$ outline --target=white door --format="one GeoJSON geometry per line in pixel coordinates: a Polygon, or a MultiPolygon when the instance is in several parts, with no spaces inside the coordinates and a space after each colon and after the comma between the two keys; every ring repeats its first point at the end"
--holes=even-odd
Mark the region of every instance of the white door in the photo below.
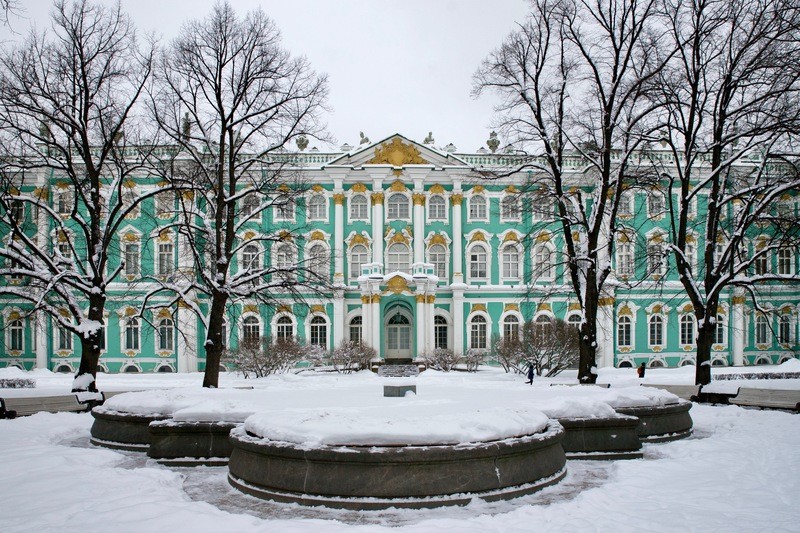
{"type": "Polygon", "coordinates": [[[385,358],[411,358],[411,324],[409,318],[400,312],[397,312],[388,319],[386,326],[386,347],[385,358]]]}

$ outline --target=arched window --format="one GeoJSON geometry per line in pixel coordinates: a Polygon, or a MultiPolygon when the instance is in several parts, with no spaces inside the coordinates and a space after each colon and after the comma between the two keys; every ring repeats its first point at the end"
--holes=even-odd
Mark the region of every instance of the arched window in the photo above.
{"type": "Polygon", "coordinates": [[[164,364],[160,366],[159,366],[157,370],[157,373],[172,373],[174,372],[173,368],[169,365],[168,364],[164,364]]]}
{"type": "Polygon", "coordinates": [[[755,326],[755,340],[756,344],[769,344],[769,326],[767,317],[763,314],[759,313],[756,317],[755,326]]]}
{"type": "Polygon", "coordinates": [[[691,315],[682,315],[680,319],[680,343],[683,345],[693,345],[695,341],[694,327],[695,323],[695,318],[691,315]]]}
{"type": "Polygon", "coordinates": [[[253,244],[247,244],[242,251],[242,266],[243,270],[257,270],[261,268],[260,259],[260,251],[257,245],[253,244]]]}
{"type": "Polygon", "coordinates": [[[650,362],[648,366],[651,368],[663,368],[667,365],[661,360],[659,359],[655,359],[651,361],[650,362]]]}
{"type": "Polygon", "coordinates": [[[632,319],[628,316],[619,316],[617,323],[617,343],[619,347],[632,347],[632,319]]]}
{"type": "Polygon", "coordinates": [[[401,272],[410,273],[410,256],[409,247],[403,243],[393,243],[387,248],[388,263],[388,272],[401,272]]]}
{"type": "Polygon", "coordinates": [[[126,366],[123,371],[125,373],[138,373],[140,372],[139,368],[132,364],[126,366]]]}
{"type": "Polygon", "coordinates": [[[315,244],[309,250],[309,263],[308,265],[311,281],[322,282],[327,281],[329,276],[329,271],[330,265],[326,248],[320,244],[315,244]]]}
{"type": "Polygon", "coordinates": [[[158,335],[158,347],[159,351],[170,352],[174,351],[174,324],[172,320],[168,318],[160,320],[157,327],[158,335]]]}
{"type": "Polygon", "coordinates": [[[515,245],[509,244],[502,249],[502,277],[506,279],[519,279],[519,252],[515,245]]]}
{"type": "Polygon", "coordinates": [[[292,321],[289,317],[285,316],[281,316],[276,323],[276,336],[278,340],[288,340],[294,338],[294,326],[292,321]]]}
{"type": "Polygon", "coordinates": [[[324,220],[326,217],[326,200],[324,196],[320,194],[315,194],[309,199],[308,206],[308,220],[324,220]]]}
{"type": "Polygon", "coordinates": [[[572,313],[567,318],[567,322],[568,326],[572,327],[576,330],[580,330],[581,322],[582,324],[582,319],[581,315],[577,313],[572,313]]]}
{"type": "Polygon", "coordinates": [[[362,266],[368,262],[367,248],[363,245],[359,245],[352,246],[350,253],[350,274],[351,280],[354,280],[360,276],[362,271],[362,266]]]}
{"type": "Polygon", "coordinates": [[[503,338],[509,340],[513,339],[515,340],[519,340],[520,322],[518,317],[514,315],[507,315],[503,321],[503,338]]]}
{"type": "Polygon", "coordinates": [[[552,328],[552,320],[549,316],[545,315],[541,315],[534,321],[534,330],[535,340],[541,342],[551,334],[552,328]]]}
{"type": "Polygon", "coordinates": [[[487,323],[486,318],[480,315],[475,315],[470,322],[470,349],[487,349],[487,323]]]}
{"type": "Polygon", "coordinates": [[[242,343],[247,346],[257,346],[261,336],[260,320],[254,316],[247,316],[242,323],[242,343]]]}
{"type": "Polygon", "coordinates": [[[718,314],[716,320],[713,343],[721,345],[726,344],[726,334],[727,330],[725,316],[726,315],[718,314]]]}
{"type": "Polygon", "coordinates": [[[428,251],[428,261],[434,265],[435,274],[442,280],[446,280],[447,276],[446,250],[444,246],[439,244],[435,244],[430,247],[428,251]]]}
{"type": "Polygon", "coordinates": [[[296,267],[295,262],[294,247],[287,243],[279,245],[276,250],[275,261],[276,268],[280,270],[285,277],[290,277],[296,267]]]}
{"type": "Polygon", "coordinates": [[[430,197],[429,206],[429,219],[434,220],[444,220],[446,217],[446,204],[445,200],[442,196],[438,195],[434,195],[430,197]]]}
{"type": "Polygon", "coordinates": [[[139,320],[134,317],[127,319],[125,328],[124,349],[127,351],[138,351],[140,348],[140,327],[139,320]]]}
{"type": "Polygon", "coordinates": [[[553,255],[550,248],[546,244],[542,244],[535,247],[534,252],[534,258],[535,278],[537,279],[550,280],[554,278],[553,255]]]}
{"type": "Polygon", "coordinates": [[[257,197],[253,194],[247,194],[242,201],[242,203],[240,215],[242,219],[246,219],[254,214],[258,208],[259,202],[257,197]]]}
{"type": "Polygon", "coordinates": [[[488,269],[487,264],[488,254],[486,249],[483,245],[477,244],[470,249],[469,260],[470,278],[474,280],[485,280],[488,276],[488,269]]]}
{"type": "Polygon", "coordinates": [[[435,349],[447,349],[449,344],[449,333],[447,320],[442,315],[436,315],[434,318],[434,345],[435,349]]]}
{"type": "Polygon", "coordinates": [[[791,330],[791,319],[789,315],[781,315],[779,322],[779,327],[778,336],[780,344],[791,344],[792,339],[791,330]]]}
{"type": "Polygon", "coordinates": [[[349,326],[349,339],[352,343],[359,344],[362,342],[362,336],[363,320],[361,316],[356,316],[351,319],[349,326]]]}
{"type": "Polygon", "coordinates": [[[475,195],[470,198],[469,203],[469,219],[478,219],[482,220],[487,218],[487,200],[484,196],[480,195],[475,195]]]}
{"type": "Polygon", "coordinates": [[[368,202],[366,196],[359,194],[352,196],[350,203],[350,216],[351,220],[364,220],[368,219],[368,202]]]}
{"type": "Polygon", "coordinates": [[[659,346],[663,345],[663,318],[659,315],[654,315],[649,318],[649,344],[652,346],[659,346]]]}
{"type": "Polygon", "coordinates": [[[316,316],[312,318],[310,325],[310,345],[319,346],[323,348],[327,348],[327,321],[322,316],[316,316]]]}
{"type": "Polygon", "coordinates": [[[24,346],[24,329],[22,320],[17,319],[10,321],[7,327],[8,331],[8,349],[12,351],[22,351],[24,346]]]}
{"type": "Polygon", "coordinates": [[[387,215],[389,220],[404,219],[409,219],[409,203],[408,199],[404,194],[398,193],[391,194],[388,199],[388,210],[387,215]]]}

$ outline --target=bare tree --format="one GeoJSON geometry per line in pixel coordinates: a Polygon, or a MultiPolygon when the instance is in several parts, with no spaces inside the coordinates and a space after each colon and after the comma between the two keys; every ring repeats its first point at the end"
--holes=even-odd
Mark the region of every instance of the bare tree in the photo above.
{"type": "Polygon", "coordinates": [[[222,360],[231,365],[241,372],[246,379],[250,377],[260,378],[279,373],[285,373],[292,369],[303,359],[308,349],[293,338],[271,340],[270,338],[264,337],[247,342],[242,342],[234,349],[224,351],[222,360]]]}
{"type": "Polygon", "coordinates": [[[500,126],[514,142],[534,147],[538,154],[510,172],[530,169],[535,177],[531,189],[555,205],[556,219],[550,228],[563,238],[563,255],[569,283],[581,308],[579,380],[584,383],[595,383],[599,310],[606,286],[613,273],[611,263],[622,195],[626,189],[652,172],[642,166],[638,153],[652,125],[652,102],[646,98],[645,88],[663,67],[671,51],[663,46],[664,36],[656,18],[657,0],[534,0],[529,18],[484,61],[474,78],[474,95],[493,90],[503,98],[498,110],[500,126]]]}
{"type": "Polygon", "coordinates": [[[161,130],[180,150],[174,161],[164,162],[165,175],[179,194],[183,213],[179,231],[188,245],[190,258],[173,281],[162,285],[161,291],[171,291],[196,312],[206,326],[204,387],[217,387],[220,358],[226,344],[221,334],[228,306],[247,300],[274,302],[278,293],[299,295],[303,290],[317,290],[328,281],[321,267],[329,268],[330,262],[319,257],[300,261],[296,252],[281,251],[281,247],[296,246],[299,237],[297,229],[288,224],[265,235],[260,231],[267,208],[293,209],[296,197],[304,192],[298,176],[290,171],[292,160],[284,151],[289,142],[303,135],[320,136],[324,131],[318,119],[327,95],[326,77],[315,74],[304,58],[293,58],[280,45],[280,34],[271,20],[259,9],[239,19],[228,2],[217,4],[208,18],[187,23],[179,36],[167,49],[158,67],[158,87],[152,98],[153,115],[161,130]],[[264,259],[268,249],[274,255],[271,263],[264,259]],[[208,306],[197,305],[198,297],[205,297],[208,306]]]}
{"type": "Polygon", "coordinates": [[[331,362],[335,370],[340,373],[350,373],[354,371],[366,370],[370,368],[371,360],[377,356],[376,350],[369,346],[360,342],[344,341],[335,349],[331,355],[331,362]]]}
{"type": "Polygon", "coordinates": [[[0,247],[6,265],[0,274],[21,277],[25,283],[0,287],[0,293],[28,304],[31,312],[44,311],[58,326],[81,337],[81,362],[72,387],[77,390],[93,389],[100,352],[108,285],[117,278],[121,267],[108,268],[109,251],[124,219],[145,196],[126,201],[124,193],[147,158],[149,148],[135,139],[141,127],[134,111],[151,73],[153,46],[140,47],[129,18],[117,8],[108,8],[85,1],[59,1],[55,5],[52,17],[52,31],[41,33],[31,32],[24,44],[0,56],[0,124],[5,152],[0,199],[5,215],[2,220],[9,232],[0,247]],[[25,226],[15,213],[39,213],[39,221],[25,226]],[[33,193],[19,194],[33,184],[38,187],[33,193]]]}
{"type": "Polygon", "coordinates": [[[670,150],[671,159],[658,160],[657,168],[670,178],[667,197],[670,216],[670,247],[680,279],[696,316],[697,384],[709,384],[712,345],[715,338],[718,305],[726,292],[734,289],[739,299],[748,293],[756,309],[763,312],[758,295],[772,282],[798,282],[795,267],[770,269],[768,259],[781,250],[797,249],[798,223],[792,209],[782,210],[780,201],[785,195],[796,196],[800,189],[800,176],[795,162],[784,154],[800,130],[800,72],[797,61],[800,50],[800,6],[790,0],[667,0],[664,4],[666,20],[677,54],[655,83],[653,94],[664,107],[664,125],[660,140],[670,150]]]}
{"type": "Polygon", "coordinates": [[[567,369],[575,367],[579,359],[579,339],[574,327],[561,320],[552,320],[548,319],[536,322],[527,321],[523,324],[521,333],[518,337],[500,338],[495,339],[493,351],[497,360],[507,372],[524,373],[529,365],[533,366],[536,375],[550,377],[557,375],[567,369]]]}

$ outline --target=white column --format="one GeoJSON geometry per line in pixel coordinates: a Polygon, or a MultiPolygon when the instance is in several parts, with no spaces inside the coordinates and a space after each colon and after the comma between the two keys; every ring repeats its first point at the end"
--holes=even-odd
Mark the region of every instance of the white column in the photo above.
{"type": "Polygon", "coordinates": [[[464,354],[464,346],[465,328],[469,326],[464,322],[464,295],[463,290],[453,290],[453,304],[452,313],[453,321],[452,325],[453,331],[453,349],[456,354],[464,354]]]}
{"type": "Polygon", "coordinates": [[[434,308],[435,295],[430,293],[426,297],[426,307],[427,311],[426,316],[426,344],[427,350],[432,352],[435,348],[434,343],[434,319],[435,315],[434,308]]]}
{"type": "Polygon", "coordinates": [[[382,188],[382,179],[373,179],[373,192],[371,196],[372,208],[372,251],[373,253],[372,262],[383,264],[383,248],[384,226],[384,194],[382,188]]]}
{"type": "Polygon", "coordinates": [[[340,285],[344,283],[344,277],[343,273],[344,267],[344,253],[343,249],[344,241],[344,220],[343,211],[344,195],[341,190],[335,190],[333,195],[334,203],[334,241],[333,245],[334,261],[334,284],[340,285]]]}
{"type": "Polygon", "coordinates": [[[426,350],[425,327],[426,329],[426,311],[425,296],[422,292],[418,292],[415,296],[415,315],[416,337],[416,354],[419,358],[426,350]]]}
{"type": "Polygon", "coordinates": [[[733,328],[732,350],[733,366],[744,366],[744,350],[746,335],[744,309],[745,296],[737,293],[733,298],[731,322],[728,326],[733,328]]]}
{"type": "Polygon", "coordinates": [[[371,313],[372,339],[371,343],[373,348],[377,351],[379,355],[383,355],[381,343],[381,337],[382,325],[380,319],[380,294],[372,294],[370,308],[371,313]]]}
{"type": "Polygon", "coordinates": [[[613,306],[614,299],[611,297],[602,298],[598,309],[597,326],[597,338],[598,348],[596,354],[597,357],[596,364],[598,368],[613,366],[613,306]]]}
{"type": "Polygon", "coordinates": [[[413,195],[413,244],[413,263],[421,263],[425,262],[424,253],[424,209],[425,197],[422,192],[415,192],[413,195]]]}
{"type": "Polygon", "coordinates": [[[45,316],[40,313],[34,315],[30,321],[32,328],[32,337],[36,336],[36,348],[35,352],[36,358],[36,368],[48,368],[47,345],[46,325],[45,316]]]}
{"type": "Polygon", "coordinates": [[[198,371],[198,364],[196,347],[198,334],[197,329],[197,319],[193,312],[183,304],[179,304],[177,311],[177,321],[179,333],[177,344],[177,372],[194,372],[198,371]]]}
{"type": "Polygon", "coordinates": [[[334,295],[333,306],[333,331],[334,349],[340,346],[344,338],[344,327],[345,317],[344,294],[342,290],[337,290],[334,295]]]}
{"type": "Polygon", "coordinates": [[[463,274],[463,246],[462,223],[462,208],[463,196],[461,192],[461,187],[459,182],[454,183],[454,190],[451,196],[452,211],[453,245],[452,249],[453,261],[453,284],[463,284],[464,277],[463,274]]]}

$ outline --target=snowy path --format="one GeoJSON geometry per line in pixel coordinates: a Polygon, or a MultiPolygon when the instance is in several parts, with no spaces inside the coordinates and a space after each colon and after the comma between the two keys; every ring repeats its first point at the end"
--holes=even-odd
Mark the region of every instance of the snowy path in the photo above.
{"type": "Polygon", "coordinates": [[[697,436],[687,440],[659,445],[646,445],[646,459],[608,463],[569,462],[570,474],[563,484],[525,498],[491,504],[476,502],[465,508],[374,513],[302,509],[297,506],[270,504],[236,493],[225,484],[225,469],[171,470],[138,456],[88,446],[88,431],[93,419],[87,414],[39,414],[28,418],[0,421],[0,529],[6,532],[177,531],[374,531],[400,525],[403,532],[575,531],[800,531],[800,510],[795,502],[800,489],[800,414],[697,405],[692,410],[697,436]]]}

